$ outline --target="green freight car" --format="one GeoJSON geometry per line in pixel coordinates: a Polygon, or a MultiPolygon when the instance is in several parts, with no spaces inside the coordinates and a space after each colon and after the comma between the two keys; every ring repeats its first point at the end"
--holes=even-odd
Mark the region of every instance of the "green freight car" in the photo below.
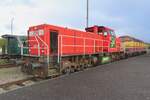
{"type": "Polygon", "coordinates": [[[27,47],[28,43],[27,45],[27,36],[23,36],[11,35],[3,35],[2,38],[4,38],[6,40],[5,55],[8,55],[10,57],[21,57],[21,55],[29,54],[28,53],[28,48],[23,48],[26,47],[27,47]]]}

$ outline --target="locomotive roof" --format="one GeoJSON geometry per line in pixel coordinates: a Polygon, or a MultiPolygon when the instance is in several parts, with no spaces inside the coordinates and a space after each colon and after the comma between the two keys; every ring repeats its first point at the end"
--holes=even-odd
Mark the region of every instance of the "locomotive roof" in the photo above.
{"type": "Polygon", "coordinates": [[[34,30],[39,29],[45,27],[51,27],[59,29],[65,29],[78,31],[85,32],[82,30],[74,29],[67,27],[60,26],[48,24],[42,24],[38,25],[29,27],[29,30],[34,30]]]}
{"type": "MultiPolygon", "coordinates": [[[[45,27],[45,26],[48,27],[49,26],[61,29],[67,29],[76,31],[87,32],[84,30],[76,29],[65,27],[55,25],[45,24],[40,24],[42,25],[32,26],[28,29],[30,30],[38,28],[45,27]]],[[[99,26],[95,25],[91,27],[87,27],[89,28],[93,28],[96,27],[101,28],[105,28],[106,30],[110,30],[114,31],[114,30],[108,27],[103,26],[99,26]]]]}

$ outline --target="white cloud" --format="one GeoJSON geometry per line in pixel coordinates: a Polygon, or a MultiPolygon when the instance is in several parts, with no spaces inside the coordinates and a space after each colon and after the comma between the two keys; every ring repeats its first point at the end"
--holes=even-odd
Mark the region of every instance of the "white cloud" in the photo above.
{"type": "Polygon", "coordinates": [[[78,28],[83,25],[84,25],[84,14],[83,15],[84,9],[84,7],[82,7],[83,2],[79,3],[81,1],[79,0],[74,1],[70,0],[37,0],[31,0],[27,2],[24,1],[26,0],[22,0],[22,2],[19,1],[21,0],[5,0],[0,6],[0,14],[1,12],[0,21],[0,33],[1,33],[0,35],[8,33],[10,33],[10,21],[13,16],[14,18],[14,33],[17,34],[26,34],[26,32],[29,26],[45,23],[55,24],[65,26],[65,25],[70,27],[76,24],[76,21],[74,21],[80,17],[83,17],[83,18],[79,18],[83,20],[79,20],[80,26],[76,28],[78,28]]]}
{"type": "MultiPolygon", "coordinates": [[[[1,1],[0,6],[0,35],[10,33],[10,21],[13,16],[14,18],[14,33],[17,34],[26,34],[27,30],[28,30],[29,26],[46,23],[50,24],[59,25],[67,27],[70,27],[83,29],[85,28],[86,6],[86,0],[4,0],[0,0],[1,1]]],[[[148,21],[148,15],[149,17],[148,8],[149,0],[139,1],[133,0],[132,2],[128,0],[106,0],[102,1],[98,0],[90,0],[90,25],[103,25],[111,27],[116,30],[118,35],[123,35],[127,33],[132,33],[131,35],[137,36],[140,37],[145,37],[145,40],[149,41],[149,39],[147,33],[146,26],[148,29],[149,25],[150,24],[146,24],[148,21]]]]}

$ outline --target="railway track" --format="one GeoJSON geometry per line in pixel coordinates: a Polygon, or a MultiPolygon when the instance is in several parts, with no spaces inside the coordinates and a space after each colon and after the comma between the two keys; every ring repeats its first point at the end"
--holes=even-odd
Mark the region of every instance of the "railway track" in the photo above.
{"type": "MultiPolygon", "coordinates": [[[[15,81],[10,82],[3,84],[0,85],[0,94],[15,90],[17,90],[17,89],[32,85],[42,81],[56,78],[60,76],[64,76],[64,75],[57,73],[49,75],[47,78],[42,79],[38,77],[33,76],[23,79],[15,81]]],[[[94,67],[90,67],[86,69],[84,70],[87,70],[92,68],[94,67]]],[[[6,66],[5,68],[9,67],[10,66],[6,66]]],[[[79,72],[81,71],[76,71],[79,72]]]]}
{"type": "MultiPolygon", "coordinates": [[[[30,86],[43,81],[46,80],[53,79],[61,76],[70,75],[68,74],[63,74],[55,73],[57,74],[52,74],[48,76],[48,77],[43,79],[38,77],[32,76],[25,79],[23,79],[15,81],[10,82],[3,84],[0,85],[0,94],[5,93],[16,90],[20,88],[27,87],[25,86],[30,86]]],[[[84,70],[90,69],[91,68],[88,68],[84,70]]],[[[81,71],[78,71],[74,73],[80,72],[81,71]]]]}
{"type": "Polygon", "coordinates": [[[35,82],[39,81],[32,77],[29,78],[23,79],[22,80],[14,81],[8,83],[2,84],[0,86],[0,94],[4,93],[15,90],[20,88],[24,88],[23,87],[35,84],[35,82]]]}
{"type": "Polygon", "coordinates": [[[9,92],[15,90],[19,89],[20,88],[27,87],[25,86],[30,86],[42,81],[55,78],[61,76],[58,74],[53,74],[51,75],[45,79],[42,79],[37,77],[31,76],[33,77],[28,77],[28,78],[15,81],[10,82],[3,84],[0,85],[0,94],[9,92]]]}
{"type": "MultiPolygon", "coordinates": [[[[19,80],[10,82],[3,84],[0,85],[0,94],[9,92],[10,91],[17,90],[17,89],[32,85],[42,81],[56,78],[60,76],[66,76],[58,73],[52,73],[46,78],[42,79],[34,76],[19,80]]],[[[7,68],[11,66],[12,65],[7,65],[3,66],[3,68],[7,68]]],[[[88,68],[84,70],[87,70],[93,68],[91,67],[88,68]]],[[[80,71],[76,71],[78,72],[82,71],[81,69],[80,71]]],[[[68,75],[67,73],[66,75],[68,75]]]]}
{"type": "Polygon", "coordinates": [[[14,64],[2,64],[0,65],[0,69],[3,68],[9,68],[14,67],[18,67],[18,65],[14,64]]]}
{"type": "MultiPolygon", "coordinates": [[[[36,84],[45,80],[53,79],[61,76],[70,75],[68,74],[63,74],[55,73],[57,74],[53,74],[49,75],[47,78],[42,79],[38,77],[33,76],[23,79],[15,81],[10,82],[3,84],[0,85],[0,94],[5,93],[16,90],[20,88],[25,88],[23,87],[30,86],[36,84]]],[[[77,73],[83,71],[81,70],[76,72],[74,73],[77,73]]],[[[90,69],[93,67],[85,69],[86,70],[90,69]]],[[[73,72],[72,74],[74,74],[73,72]]]]}

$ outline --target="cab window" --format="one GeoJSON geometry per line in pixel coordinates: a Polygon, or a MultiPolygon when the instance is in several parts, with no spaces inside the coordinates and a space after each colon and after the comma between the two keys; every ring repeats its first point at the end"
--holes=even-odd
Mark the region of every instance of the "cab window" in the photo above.
{"type": "Polygon", "coordinates": [[[99,30],[98,33],[99,35],[103,35],[103,31],[101,30],[99,30]]]}
{"type": "Polygon", "coordinates": [[[106,32],[104,32],[104,36],[107,36],[109,34],[106,32]]]}
{"type": "Polygon", "coordinates": [[[114,31],[110,31],[110,35],[115,37],[115,32],[114,31]]]}
{"type": "Polygon", "coordinates": [[[98,32],[99,35],[103,35],[103,33],[102,32],[98,32]]]}

